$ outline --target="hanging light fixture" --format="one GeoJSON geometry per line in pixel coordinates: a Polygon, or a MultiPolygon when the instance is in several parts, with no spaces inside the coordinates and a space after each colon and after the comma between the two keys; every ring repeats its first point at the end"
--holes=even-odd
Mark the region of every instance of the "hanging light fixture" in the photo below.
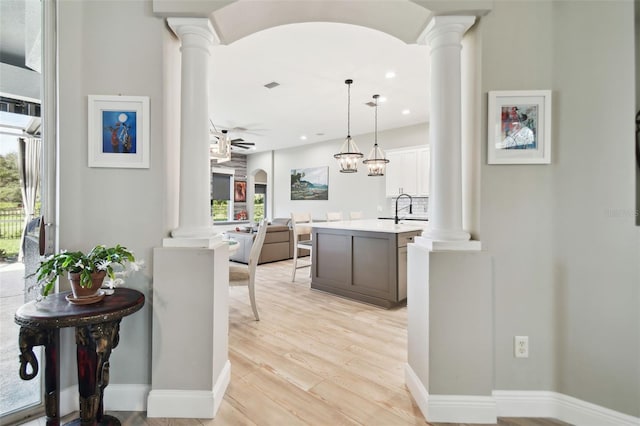
{"type": "Polygon", "coordinates": [[[368,167],[368,176],[384,176],[386,168],[386,164],[390,162],[385,157],[383,150],[379,148],[377,141],[377,123],[378,101],[379,95],[375,94],[373,97],[375,101],[375,122],[374,141],[374,145],[367,159],[362,161],[368,167]]]}
{"type": "Polygon", "coordinates": [[[340,172],[345,173],[353,173],[357,172],[357,168],[358,160],[364,156],[360,151],[350,135],[350,86],[354,81],[348,78],[345,82],[348,87],[348,126],[347,137],[342,146],[340,153],[334,155],[340,165],[341,169],[340,172]]]}

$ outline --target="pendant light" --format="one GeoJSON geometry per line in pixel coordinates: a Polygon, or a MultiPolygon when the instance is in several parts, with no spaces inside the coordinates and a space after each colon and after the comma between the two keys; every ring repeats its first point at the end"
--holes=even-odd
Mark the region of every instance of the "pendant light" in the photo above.
{"type": "Polygon", "coordinates": [[[342,146],[340,153],[334,155],[340,166],[340,172],[345,173],[353,173],[357,172],[357,166],[359,159],[363,157],[363,155],[360,151],[350,135],[350,86],[354,81],[348,78],[345,82],[348,87],[348,126],[347,137],[342,146]]]}
{"type": "Polygon", "coordinates": [[[368,170],[368,176],[384,176],[386,168],[386,164],[389,163],[389,160],[385,158],[385,155],[382,149],[379,148],[377,141],[377,121],[378,101],[379,95],[375,94],[373,97],[375,101],[375,124],[374,141],[374,145],[367,159],[362,162],[367,166],[368,170]]]}

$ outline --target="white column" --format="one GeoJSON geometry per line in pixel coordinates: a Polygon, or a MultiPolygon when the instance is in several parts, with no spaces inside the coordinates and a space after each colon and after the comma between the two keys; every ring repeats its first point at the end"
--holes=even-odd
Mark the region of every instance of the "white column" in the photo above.
{"type": "Polygon", "coordinates": [[[209,151],[209,116],[208,112],[209,80],[209,63],[211,47],[220,41],[207,18],[167,18],[168,24],[181,41],[181,77],[180,164],[179,208],[178,228],[173,230],[171,234],[176,241],[165,241],[165,246],[209,246],[208,241],[215,235],[210,210],[210,183],[211,177],[209,151]]]}
{"type": "Polygon", "coordinates": [[[429,218],[430,228],[424,237],[436,241],[468,241],[471,235],[462,228],[461,111],[461,43],[463,35],[475,21],[474,16],[435,16],[417,41],[429,46],[431,70],[430,81],[430,159],[431,181],[429,207],[429,218]]]}

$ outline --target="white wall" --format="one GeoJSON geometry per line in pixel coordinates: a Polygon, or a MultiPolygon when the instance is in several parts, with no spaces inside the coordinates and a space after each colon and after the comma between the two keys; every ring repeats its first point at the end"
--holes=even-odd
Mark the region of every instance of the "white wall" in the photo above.
{"type": "Polygon", "coordinates": [[[555,384],[560,392],[640,417],[640,229],[635,225],[633,144],[628,141],[634,130],[634,107],[633,2],[586,2],[586,4],[559,2],[552,8],[555,38],[553,85],[559,88],[555,116],[557,125],[554,130],[556,167],[552,168],[554,188],[551,206],[554,219],[552,262],[553,270],[555,333],[558,373],[555,384]]]}
{"type": "MultiPolygon", "coordinates": [[[[94,1],[90,2],[60,1],[58,5],[59,79],[59,232],[59,249],[86,250],[97,244],[111,245],[119,243],[133,250],[137,257],[147,261],[147,270],[130,277],[125,285],[138,289],[149,296],[152,266],[152,247],[161,245],[161,239],[165,235],[163,190],[164,160],[161,126],[162,120],[162,35],[165,30],[164,20],[151,16],[151,2],[111,1],[94,1]],[[88,94],[109,95],[141,95],[150,97],[150,169],[125,169],[91,168],[87,167],[87,98],[88,94]]],[[[150,384],[150,298],[144,309],[122,320],[119,345],[111,355],[110,383],[129,384],[150,384]]],[[[62,386],[76,382],[75,345],[71,336],[62,350],[63,359],[62,386]]]]}
{"type": "MultiPolygon", "coordinates": [[[[557,162],[550,166],[512,165],[486,165],[486,146],[483,145],[482,169],[481,224],[479,235],[485,249],[495,256],[495,337],[496,389],[549,390],[555,387],[555,343],[553,337],[555,322],[551,314],[555,296],[553,281],[553,266],[550,254],[554,224],[549,206],[554,192],[552,169],[557,162]],[[513,335],[529,335],[533,355],[525,362],[513,358],[513,335]]],[[[496,2],[493,11],[479,21],[482,43],[483,108],[486,112],[488,90],[553,89],[552,79],[553,39],[551,2],[533,2],[496,2]]],[[[486,126],[482,137],[486,144],[486,126]]],[[[482,122],[486,123],[486,113],[482,122]]]]}
{"type": "MultiPolygon", "coordinates": [[[[553,164],[541,166],[486,165],[486,124],[483,133],[480,240],[495,258],[494,275],[496,390],[553,390],[635,416],[640,416],[639,286],[640,228],[633,226],[634,216],[608,215],[610,209],[634,209],[633,145],[628,142],[633,133],[634,85],[632,1],[494,2],[494,11],[478,23],[482,47],[483,122],[486,122],[486,94],[487,90],[554,89],[553,164]],[[516,361],[511,354],[514,334],[530,336],[530,359],[516,361]]],[[[148,262],[170,228],[167,217],[166,168],[170,135],[164,134],[162,106],[168,95],[163,88],[163,45],[167,30],[163,20],[152,16],[150,2],[81,1],[59,1],[60,135],[59,170],[60,248],[86,249],[97,243],[123,243],[148,262]],[[149,170],[87,168],[87,94],[147,95],[151,101],[151,160],[149,170]]],[[[271,217],[287,217],[291,211],[309,210],[319,219],[329,210],[362,210],[370,217],[378,216],[377,205],[384,207],[384,179],[339,173],[333,156],[340,148],[342,139],[304,147],[249,156],[249,169],[261,168],[267,172],[273,192],[271,217]],[[329,166],[329,201],[290,201],[289,178],[291,168],[329,166]]],[[[111,384],[150,383],[150,305],[122,322],[120,344],[111,357],[111,384]]],[[[385,149],[428,143],[428,127],[424,125],[379,133],[379,144],[385,149]]],[[[63,386],[75,381],[75,345],[71,336],[63,348],[63,386]]],[[[151,264],[144,273],[133,277],[128,284],[149,294],[151,264]]],[[[354,138],[365,155],[373,143],[370,135],[354,138]]]]}
{"type": "Polygon", "coordinates": [[[634,85],[632,1],[551,2],[527,1],[519,2],[495,2],[493,11],[480,22],[482,49],[482,93],[492,90],[553,89],[552,165],[487,165],[483,146],[481,229],[482,245],[494,255],[495,339],[496,390],[552,390],[635,416],[640,416],[640,333],[638,284],[640,280],[640,228],[635,227],[633,144],[627,142],[633,133],[634,85]],[[530,339],[530,357],[525,360],[512,358],[513,335],[527,335],[530,339]],[[627,214],[611,215],[611,209],[623,209],[627,214]]]}
{"type": "MultiPolygon", "coordinates": [[[[346,218],[350,211],[363,211],[366,218],[373,218],[383,215],[389,215],[389,203],[385,195],[385,177],[369,177],[363,164],[359,165],[357,173],[340,173],[337,161],[332,157],[340,150],[343,140],[332,140],[300,147],[274,151],[273,183],[274,195],[274,217],[289,217],[291,212],[306,211],[311,212],[314,219],[325,220],[327,211],[342,211],[346,218]],[[290,179],[291,169],[329,166],[329,199],[325,201],[290,200],[290,179]]],[[[385,150],[389,149],[428,144],[428,127],[426,123],[377,133],[380,147],[385,150]]],[[[353,136],[365,159],[373,145],[373,134],[353,136]]],[[[253,164],[252,158],[255,154],[249,156],[249,164],[253,164]]]]}

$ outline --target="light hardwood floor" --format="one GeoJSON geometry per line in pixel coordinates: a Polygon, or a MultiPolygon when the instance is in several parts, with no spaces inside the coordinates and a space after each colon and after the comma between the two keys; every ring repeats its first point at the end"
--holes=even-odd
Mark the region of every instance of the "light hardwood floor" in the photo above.
{"type": "MultiPolygon", "coordinates": [[[[394,426],[399,425],[428,425],[410,395],[404,383],[404,366],[407,356],[406,308],[387,310],[311,290],[307,269],[300,269],[295,283],[290,282],[292,264],[290,260],[258,266],[256,295],[261,321],[254,321],[246,287],[230,288],[230,305],[229,334],[231,369],[231,382],[215,420],[146,418],[145,413],[119,412],[109,413],[121,419],[123,425],[177,426],[262,425],[368,425],[394,426]]],[[[504,426],[553,426],[567,424],[550,419],[505,419],[497,424],[504,426]]]]}

